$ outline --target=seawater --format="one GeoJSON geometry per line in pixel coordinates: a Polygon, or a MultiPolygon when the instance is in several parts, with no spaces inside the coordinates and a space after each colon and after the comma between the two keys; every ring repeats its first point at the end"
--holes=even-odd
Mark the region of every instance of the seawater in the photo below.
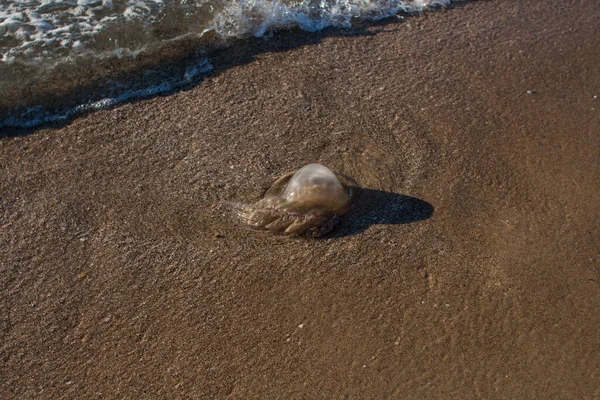
{"type": "Polygon", "coordinates": [[[313,32],[329,27],[350,28],[355,21],[389,18],[399,14],[420,12],[428,8],[449,6],[451,0],[324,0],[316,1],[268,0],[0,0],[0,126],[29,127],[50,122],[65,120],[85,111],[109,107],[122,102],[172,91],[191,84],[213,67],[203,50],[185,58],[185,66],[169,73],[150,67],[171,57],[175,59],[189,53],[191,47],[206,48],[208,44],[226,45],[231,39],[266,36],[283,29],[300,29],[313,32]],[[76,104],[60,104],[60,97],[78,91],[82,92],[74,97],[76,104]],[[92,85],[96,90],[96,98],[87,99],[85,94],[92,85]],[[130,72],[138,77],[131,85],[126,78],[130,72]]]}

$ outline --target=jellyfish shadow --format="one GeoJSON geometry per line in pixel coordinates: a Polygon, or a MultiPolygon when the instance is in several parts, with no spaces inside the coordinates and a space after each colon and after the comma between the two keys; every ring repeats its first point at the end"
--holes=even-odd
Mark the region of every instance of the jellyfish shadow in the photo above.
{"type": "Polygon", "coordinates": [[[433,216],[434,208],[431,204],[423,200],[413,197],[396,193],[370,189],[360,188],[356,190],[354,203],[352,208],[349,213],[344,216],[338,228],[326,237],[333,238],[337,238],[357,235],[367,230],[370,226],[379,224],[390,225],[394,225],[407,224],[429,219],[433,216]]]}

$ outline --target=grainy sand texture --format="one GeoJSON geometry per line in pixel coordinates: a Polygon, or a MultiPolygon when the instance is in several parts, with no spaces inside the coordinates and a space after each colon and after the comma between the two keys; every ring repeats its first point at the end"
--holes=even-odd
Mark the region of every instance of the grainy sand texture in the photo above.
{"type": "Polygon", "coordinates": [[[600,391],[600,98],[600,6],[597,1],[499,1],[466,3],[451,9],[349,30],[279,33],[269,40],[249,41],[211,55],[215,70],[202,83],[189,90],[90,114],[63,126],[32,131],[5,131],[0,142],[0,398],[10,399],[599,399],[600,391]],[[314,161],[355,179],[363,189],[338,229],[324,239],[289,238],[244,228],[225,204],[232,201],[254,203],[277,177],[314,161]]]}

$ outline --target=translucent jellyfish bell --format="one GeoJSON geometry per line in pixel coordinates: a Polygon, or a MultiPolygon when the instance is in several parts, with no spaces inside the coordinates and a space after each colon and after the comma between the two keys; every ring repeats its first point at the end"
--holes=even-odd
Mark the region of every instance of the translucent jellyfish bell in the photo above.
{"type": "Polygon", "coordinates": [[[309,164],[297,171],[288,182],[280,196],[287,203],[286,208],[295,210],[299,212],[303,210],[317,210],[321,211],[342,209],[349,202],[349,195],[333,172],[325,166],[318,164],[309,164]]]}

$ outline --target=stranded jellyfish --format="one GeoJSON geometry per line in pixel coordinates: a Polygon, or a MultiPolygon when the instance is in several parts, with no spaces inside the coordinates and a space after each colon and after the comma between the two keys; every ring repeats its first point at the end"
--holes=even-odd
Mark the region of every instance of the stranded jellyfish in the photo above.
{"type": "Polygon", "coordinates": [[[252,227],[292,235],[307,235],[315,237],[325,235],[333,229],[339,221],[339,216],[345,213],[349,208],[355,184],[348,178],[335,174],[325,166],[318,164],[310,164],[298,170],[289,173],[276,180],[261,200],[252,205],[238,205],[236,211],[243,221],[252,227]]]}

